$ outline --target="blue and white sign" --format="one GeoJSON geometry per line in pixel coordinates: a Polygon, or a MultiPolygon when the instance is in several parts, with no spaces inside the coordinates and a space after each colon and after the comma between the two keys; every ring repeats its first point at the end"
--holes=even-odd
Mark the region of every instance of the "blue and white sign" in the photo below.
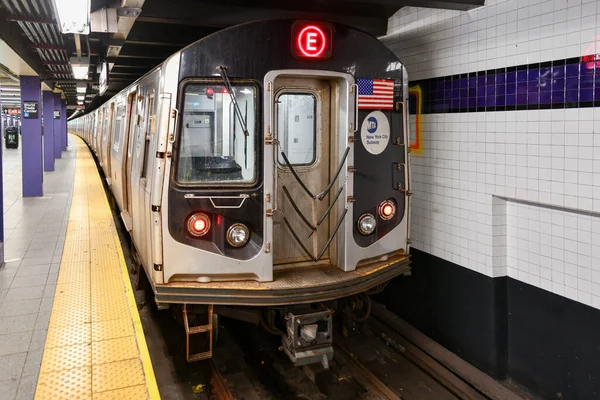
{"type": "Polygon", "coordinates": [[[382,153],[389,143],[390,137],[390,125],[388,119],[384,113],[380,111],[374,111],[369,113],[362,124],[361,131],[361,136],[362,144],[369,153],[376,155],[382,153]]]}

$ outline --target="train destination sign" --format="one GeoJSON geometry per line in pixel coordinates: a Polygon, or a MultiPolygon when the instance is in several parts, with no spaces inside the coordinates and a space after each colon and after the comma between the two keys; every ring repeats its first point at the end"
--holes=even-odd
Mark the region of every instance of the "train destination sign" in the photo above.
{"type": "Polygon", "coordinates": [[[28,119],[37,119],[38,117],[38,102],[36,101],[23,101],[23,118],[28,119]]]}

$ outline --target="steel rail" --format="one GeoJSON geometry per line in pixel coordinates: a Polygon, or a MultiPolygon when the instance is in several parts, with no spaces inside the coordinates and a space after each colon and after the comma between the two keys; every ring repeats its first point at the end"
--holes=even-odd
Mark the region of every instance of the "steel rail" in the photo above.
{"type": "Polygon", "coordinates": [[[395,393],[384,383],[378,378],[350,353],[338,344],[334,344],[335,354],[335,360],[350,370],[354,379],[363,387],[376,395],[381,399],[395,400],[399,400],[402,398],[395,393]]]}

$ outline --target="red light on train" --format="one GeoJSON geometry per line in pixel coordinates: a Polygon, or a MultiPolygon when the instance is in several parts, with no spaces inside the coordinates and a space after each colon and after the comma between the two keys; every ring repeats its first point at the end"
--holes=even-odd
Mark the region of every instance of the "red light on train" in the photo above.
{"type": "Polygon", "coordinates": [[[331,57],[332,50],[331,46],[332,30],[331,25],[322,23],[315,23],[297,22],[292,27],[292,51],[295,56],[301,58],[326,58],[331,57]]]}
{"type": "Polygon", "coordinates": [[[323,31],[318,26],[310,25],[303,28],[298,35],[297,40],[297,45],[302,54],[307,57],[319,57],[324,51],[327,44],[327,40],[323,31]]]}
{"type": "Polygon", "coordinates": [[[396,211],[396,207],[394,202],[390,200],[384,200],[379,206],[379,215],[381,219],[386,220],[390,220],[395,215],[396,211]]]}
{"type": "Polygon", "coordinates": [[[215,93],[214,92],[213,88],[207,88],[206,90],[206,94],[207,96],[211,96],[215,93]]]}
{"type": "Polygon", "coordinates": [[[192,236],[199,237],[206,235],[210,229],[210,221],[209,217],[205,214],[201,213],[195,213],[189,217],[187,223],[187,227],[188,231],[192,236]]]}

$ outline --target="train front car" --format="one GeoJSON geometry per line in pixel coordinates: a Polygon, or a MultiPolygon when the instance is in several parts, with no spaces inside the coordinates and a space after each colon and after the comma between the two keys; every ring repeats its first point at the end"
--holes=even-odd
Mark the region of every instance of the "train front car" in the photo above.
{"type": "Polygon", "coordinates": [[[346,26],[321,22],[276,20],[245,24],[217,32],[183,49],[179,58],[166,62],[165,71],[178,69],[177,98],[172,105],[176,122],[166,148],[165,183],[162,204],[162,256],[150,274],[158,304],[242,305],[280,307],[288,325],[284,347],[291,359],[298,365],[331,359],[331,309],[322,306],[318,312],[306,305],[325,302],[370,290],[409,270],[409,166],[407,154],[408,132],[408,80],[403,64],[380,41],[363,32],[346,26]]]}

